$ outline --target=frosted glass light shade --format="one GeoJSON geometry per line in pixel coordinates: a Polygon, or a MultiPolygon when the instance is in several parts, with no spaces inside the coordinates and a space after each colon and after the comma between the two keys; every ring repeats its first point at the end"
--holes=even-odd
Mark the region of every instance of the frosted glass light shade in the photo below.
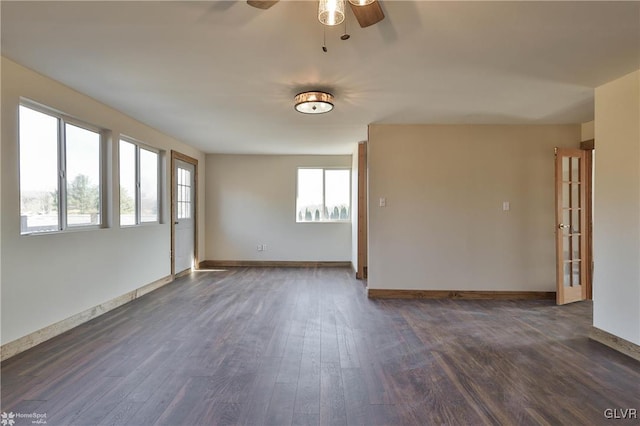
{"type": "Polygon", "coordinates": [[[319,0],[318,19],[323,24],[329,26],[333,26],[338,25],[344,21],[345,15],[345,4],[344,0],[319,0]]]}
{"type": "Polygon", "coordinates": [[[318,91],[310,91],[297,94],[295,97],[295,109],[299,112],[307,114],[319,114],[328,112],[332,110],[334,106],[333,103],[333,95],[329,93],[318,91]]]}

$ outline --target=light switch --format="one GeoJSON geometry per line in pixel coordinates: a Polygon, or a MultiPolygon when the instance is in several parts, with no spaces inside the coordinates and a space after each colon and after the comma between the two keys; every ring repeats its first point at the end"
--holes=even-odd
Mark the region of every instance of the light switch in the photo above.
{"type": "Polygon", "coordinates": [[[504,212],[505,211],[509,211],[510,209],[510,202],[508,201],[504,201],[502,207],[504,212]]]}
{"type": "Polygon", "coordinates": [[[381,197],[379,200],[379,207],[386,207],[386,199],[385,197],[381,197]]]}

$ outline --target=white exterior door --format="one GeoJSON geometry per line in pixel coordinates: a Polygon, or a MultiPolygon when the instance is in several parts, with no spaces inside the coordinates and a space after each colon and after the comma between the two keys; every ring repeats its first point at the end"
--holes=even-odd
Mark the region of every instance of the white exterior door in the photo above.
{"type": "Polygon", "coordinates": [[[195,169],[194,165],[180,160],[175,160],[175,204],[174,221],[175,233],[175,273],[177,274],[193,267],[195,256],[194,252],[195,238],[195,228],[194,224],[195,214],[195,195],[194,191],[195,183],[195,169]]]}

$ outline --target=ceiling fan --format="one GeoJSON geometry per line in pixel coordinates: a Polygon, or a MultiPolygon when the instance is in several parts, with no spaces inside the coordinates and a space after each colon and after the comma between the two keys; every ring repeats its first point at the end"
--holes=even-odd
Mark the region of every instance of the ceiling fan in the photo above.
{"type": "MultiPolygon", "coordinates": [[[[379,22],[385,17],[378,0],[348,0],[349,5],[359,24],[363,28],[370,26],[379,22]]],[[[265,10],[270,8],[280,0],[247,0],[247,3],[251,6],[265,10]]],[[[334,4],[345,0],[320,0],[320,6],[322,9],[323,4],[332,3],[334,4]]],[[[341,22],[331,23],[322,22],[326,25],[336,25],[343,21],[339,20],[341,22]]]]}

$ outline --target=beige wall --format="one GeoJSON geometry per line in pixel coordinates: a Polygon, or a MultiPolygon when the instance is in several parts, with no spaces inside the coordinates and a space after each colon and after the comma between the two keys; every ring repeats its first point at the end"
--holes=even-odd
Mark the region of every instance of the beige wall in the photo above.
{"type": "Polygon", "coordinates": [[[640,345],[640,70],[595,89],[595,136],[596,142],[594,196],[594,326],[640,345]]]}
{"type": "Polygon", "coordinates": [[[579,147],[581,125],[521,126],[371,125],[369,129],[369,289],[477,290],[555,291],[554,147],[579,147]],[[503,201],[510,202],[511,211],[503,211],[503,201]],[[380,197],[386,197],[386,207],[379,207],[380,197]]]}
{"type": "Polygon", "coordinates": [[[296,223],[295,211],[296,195],[296,167],[351,167],[351,156],[293,156],[271,155],[207,155],[206,234],[206,260],[310,261],[351,261],[351,223],[296,223]],[[257,244],[267,244],[267,250],[261,252],[256,250],[257,244]]]}
{"type": "MultiPolygon", "coordinates": [[[[170,229],[168,219],[163,224],[120,229],[118,225],[118,191],[112,187],[107,195],[112,227],[107,229],[78,231],[43,235],[21,236],[18,170],[18,106],[22,96],[75,117],[88,123],[111,130],[113,141],[117,141],[120,134],[125,134],[167,152],[175,149],[200,160],[200,196],[204,196],[204,155],[195,150],[76,91],[3,58],[2,63],[2,164],[1,218],[2,344],[6,343],[126,293],[170,274],[170,229]]],[[[168,193],[164,191],[164,217],[168,218],[168,193]]],[[[109,152],[112,158],[117,158],[117,143],[112,143],[109,152]]],[[[108,170],[114,178],[118,176],[116,160],[108,170]]],[[[199,241],[203,242],[205,224],[201,221],[199,241]]],[[[169,173],[166,173],[165,190],[169,189],[169,173]]],[[[198,213],[201,219],[205,209],[202,205],[198,213]]],[[[202,242],[200,252],[205,250],[202,242]]]]}
{"type": "Polygon", "coordinates": [[[581,126],[581,141],[586,141],[594,139],[595,135],[595,132],[594,127],[595,121],[588,121],[590,122],[582,123],[581,126]]]}

